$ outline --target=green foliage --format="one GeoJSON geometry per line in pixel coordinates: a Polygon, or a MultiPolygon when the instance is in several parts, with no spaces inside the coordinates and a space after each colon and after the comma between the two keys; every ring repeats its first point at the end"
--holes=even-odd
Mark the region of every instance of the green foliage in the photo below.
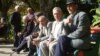
{"type": "Polygon", "coordinates": [[[96,11],[96,15],[93,16],[94,18],[92,22],[93,23],[92,26],[100,26],[100,8],[97,8],[96,11]]]}
{"type": "Polygon", "coordinates": [[[30,7],[36,11],[39,11],[40,9],[39,0],[21,0],[28,5],[30,7]]]}
{"type": "Polygon", "coordinates": [[[100,0],[97,0],[97,2],[100,2],[100,0]]]}
{"type": "Polygon", "coordinates": [[[12,28],[10,28],[9,31],[9,37],[8,35],[9,40],[13,41],[14,37],[13,39],[14,35],[14,33],[12,28]]]}

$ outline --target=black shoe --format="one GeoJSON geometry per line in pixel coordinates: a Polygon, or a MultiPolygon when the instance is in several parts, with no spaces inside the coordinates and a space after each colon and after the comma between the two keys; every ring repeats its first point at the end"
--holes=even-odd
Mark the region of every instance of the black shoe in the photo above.
{"type": "Polygon", "coordinates": [[[18,51],[15,52],[18,54],[20,54],[20,52],[18,51]]]}
{"type": "Polygon", "coordinates": [[[26,56],[34,56],[34,54],[29,54],[26,56]]]}
{"type": "Polygon", "coordinates": [[[28,52],[30,50],[28,49],[24,49],[23,52],[28,52]]]}
{"type": "Polygon", "coordinates": [[[20,50],[19,52],[16,48],[13,48],[12,51],[17,52],[15,53],[20,54],[20,50]]]}
{"type": "Polygon", "coordinates": [[[16,48],[12,48],[12,51],[16,51],[16,48]]]}
{"type": "Polygon", "coordinates": [[[30,52],[29,52],[27,56],[34,56],[34,53],[30,52]]]}

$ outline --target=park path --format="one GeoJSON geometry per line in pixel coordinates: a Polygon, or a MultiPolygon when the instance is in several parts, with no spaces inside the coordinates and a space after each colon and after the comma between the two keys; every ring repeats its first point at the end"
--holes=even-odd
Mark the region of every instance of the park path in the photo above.
{"type": "Polygon", "coordinates": [[[21,51],[21,53],[19,54],[14,53],[11,49],[13,48],[13,45],[11,44],[0,44],[0,56],[27,56],[28,52],[24,53],[21,51]]]}

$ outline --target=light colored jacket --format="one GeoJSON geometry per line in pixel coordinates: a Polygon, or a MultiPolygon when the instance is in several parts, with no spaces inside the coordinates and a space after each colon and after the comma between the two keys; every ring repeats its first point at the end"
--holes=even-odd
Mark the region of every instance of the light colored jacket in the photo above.
{"type": "Polygon", "coordinates": [[[69,24],[70,31],[68,35],[66,36],[73,39],[72,40],[71,45],[75,48],[86,49],[90,47],[90,22],[88,17],[86,13],[81,11],[77,11],[73,16],[72,18],[72,22],[70,26],[69,24]]]}
{"type": "Polygon", "coordinates": [[[58,40],[59,38],[59,36],[66,35],[70,32],[69,31],[66,25],[65,25],[63,21],[60,21],[59,25],[60,27],[55,29],[56,25],[57,22],[55,20],[52,25],[52,29],[49,40],[58,40]],[[54,32],[56,29],[60,30],[57,32],[57,38],[55,39],[54,35],[56,34],[54,32]],[[67,32],[68,32],[68,33],[67,34],[67,32]]]}
{"type": "Polygon", "coordinates": [[[48,39],[52,29],[52,22],[48,22],[47,26],[45,27],[41,27],[39,34],[39,39],[40,37],[41,41],[48,39]]]}

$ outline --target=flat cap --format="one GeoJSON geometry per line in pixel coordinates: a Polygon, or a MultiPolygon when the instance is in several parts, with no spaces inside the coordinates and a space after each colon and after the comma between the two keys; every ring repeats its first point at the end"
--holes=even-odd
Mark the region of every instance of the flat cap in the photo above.
{"type": "Polygon", "coordinates": [[[66,3],[67,5],[73,3],[78,4],[78,1],[76,0],[67,0],[66,3]]]}

